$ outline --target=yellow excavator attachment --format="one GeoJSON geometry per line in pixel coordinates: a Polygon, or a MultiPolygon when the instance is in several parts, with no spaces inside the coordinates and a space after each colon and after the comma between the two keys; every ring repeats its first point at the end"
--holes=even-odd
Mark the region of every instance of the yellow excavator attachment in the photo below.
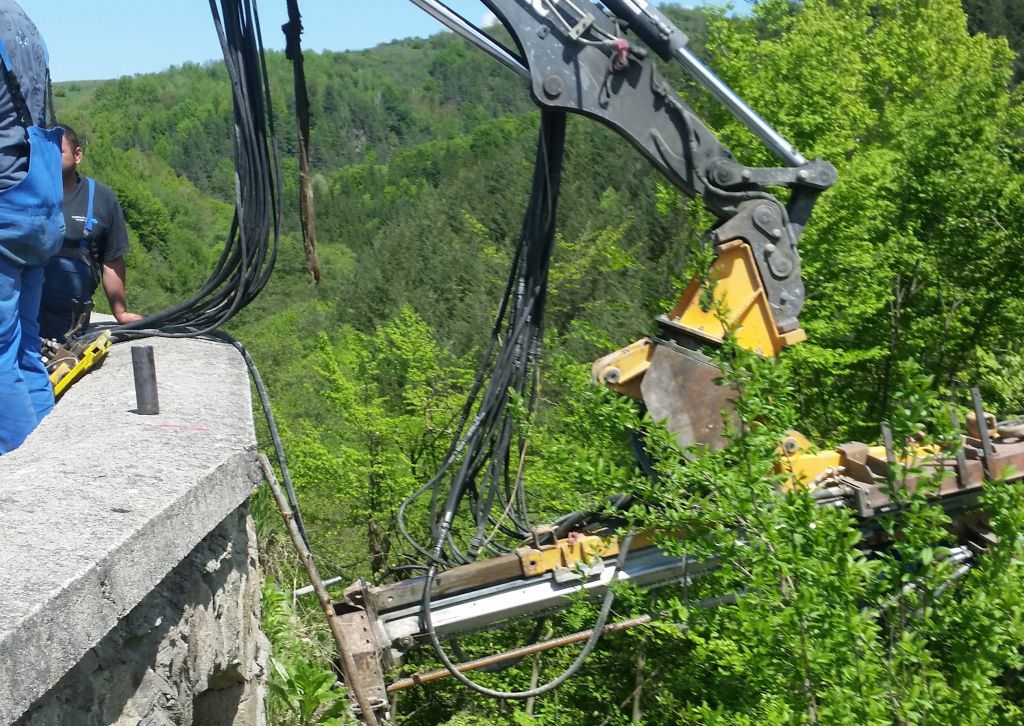
{"type": "Polygon", "coordinates": [[[674,307],[662,322],[698,338],[721,343],[727,330],[731,330],[740,346],[766,357],[776,357],[783,348],[806,340],[806,334],[801,328],[785,333],[778,331],[750,246],[741,240],[734,240],[719,246],[717,255],[710,268],[708,280],[704,283],[698,278],[691,280],[674,307]],[[703,299],[705,287],[711,288],[711,302],[706,306],[703,299]]]}
{"type": "MultiPolygon", "coordinates": [[[[772,314],[750,247],[741,240],[734,240],[720,246],[706,281],[695,278],[689,283],[668,315],[659,317],[659,322],[671,330],[696,340],[713,344],[722,343],[727,329],[733,331],[739,345],[766,357],[776,357],[783,348],[807,340],[802,328],[783,333],[779,331],[772,314]],[[710,300],[705,300],[704,289],[711,289],[710,300]]],[[[592,369],[593,379],[637,400],[641,399],[639,382],[650,366],[657,343],[648,337],[597,360],[592,369]]]]}
{"type": "MultiPolygon", "coordinates": [[[[723,422],[731,408],[732,390],[715,382],[721,373],[712,360],[691,346],[645,338],[594,362],[592,378],[622,394],[643,402],[655,420],[664,421],[683,447],[696,443],[715,449],[724,447],[723,422]]],[[[782,333],[778,330],[750,247],[740,239],[720,245],[706,281],[695,279],[690,282],[669,314],[658,319],[669,337],[692,343],[714,345],[722,342],[727,330],[732,331],[739,345],[766,357],[775,357],[784,347],[806,340],[803,329],[782,333]]]]}

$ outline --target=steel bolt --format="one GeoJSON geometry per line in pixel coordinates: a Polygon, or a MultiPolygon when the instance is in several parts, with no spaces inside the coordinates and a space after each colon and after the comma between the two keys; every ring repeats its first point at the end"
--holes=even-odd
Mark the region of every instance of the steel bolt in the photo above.
{"type": "Polygon", "coordinates": [[[543,93],[550,99],[555,99],[562,95],[564,88],[564,84],[560,76],[554,75],[548,75],[543,82],[543,93]]]}

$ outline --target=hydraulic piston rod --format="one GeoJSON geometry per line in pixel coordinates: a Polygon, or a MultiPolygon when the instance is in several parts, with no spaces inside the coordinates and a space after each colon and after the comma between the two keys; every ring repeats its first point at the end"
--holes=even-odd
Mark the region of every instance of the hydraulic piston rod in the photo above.
{"type": "Polygon", "coordinates": [[[790,166],[801,166],[807,163],[806,159],[766,121],[750,107],[687,48],[687,37],[669,19],[646,0],[607,0],[602,3],[617,16],[630,24],[631,29],[653,50],[665,60],[676,60],[696,80],[717,99],[740,121],[777,155],[790,166]]]}
{"type": "Polygon", "coordinates": [[[439,0],[409,0],[415,5],[450,29],[458,35],[490,55],[503,65],[529,80],[530,73],[527,67],[516,57],[489,36],[439,0]]]}
{"type": "Polygon", "coordinates": [[[807,163],[807,159],[766,121],[750,107],[687,48],[682,46],[675,52],[675,57],[689,74],[714,96],[740,121],[780,158],[791,166],[801,166],[807,163]]]}

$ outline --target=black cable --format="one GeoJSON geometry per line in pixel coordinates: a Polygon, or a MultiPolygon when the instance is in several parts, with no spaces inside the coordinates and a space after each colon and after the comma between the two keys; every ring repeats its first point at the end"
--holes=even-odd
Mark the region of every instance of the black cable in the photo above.
{"type": "Polygon", "coordinates": [[[509,522],[498,530],[515,539],[529,536],[529,519],[519,480],[521,467],[510,465],[513,450],[522,456],[526,443],[517,426],[509,401],[513,393],[523,401],[528,413],[534,408],[538,394],[536,373],[540,363],[544,310],[565,139],[565,115],[560,111],[543,110],[531,198],[490,339],[445,456],[435,476],[399,506],[398,527],[414,548],[433,563],[454,564],[473,560],[486,542],[490,551],[501,551],[502,546],[486,533],[499,522],[509,522]],[[404,522],[407,508],[429,490],[431,494],[430,525],[434,546],[430,551],[411,536],[404,522]],[[471,504],[468,516],[474,529],[466,553],[453,537],[453,524],[464,500],[471,504]],[[498,503],[509,512],[504,519],[491,514],[498,503]]]}
{"type": "Polygon", "coordinates": [[[485,696],[508,700],[521,700],[537,697],[558,688],[581,669],[586,660],[596,647],[602,635],[610,614],[614,596],[612,584],[622,570],[634,536],[632,532],[623,538],[616,563],[614,576],[604,596],[598,616],[595,621],[592,634],[574,661],[558,676],[542,686],[525,691],[516,692],[500,691],[488,688],[473,681],[462,673],[452,661],[442,646],[431,617],[431,593],[436,575],[437,565],[433,564],[428,572],[425,580],[421,608],[425,628],[436,655],[453,677],[467,687],[485,696]]]}
{"type": "Polygon", "coordinates": [[[266,419],[290,505],[303,540],[312,552],[301,515],[285,454],[265,386],[254,362],[242,343],[218,329],[260,294],[269,280],[277,258],[283,213],[279,162],[266,59],[255,0],[219,0],[210,0],[210,7],[232,89],[234,127],[235,209],[226,243],[206,282],[187,300],[134,323],[98,326],[110,329],[114,343],[153,337],[210,337],[230,343],[242,354],[253,380],[266,419]]]}
{"type": "Polygon", "coordinates": [[[272,410],[269,397],[258,369],[245,346],[238,340],[226,332],[216,331],[207,338],[224,341],[233,346],[242,356],[248,368],[264,413],[271,439],[277,458],[282,479],[297,528],[304,543],[309,549],[309,541],[300,511],[297,505],[297,499],[285,452],[272,410]]]}
{"type": "Polygon", "coordinates": [[[211,11],[224,56],[225,65],[231,84],[234,110],[236,187],[235,211],[226,244],[208,279],[190,299],[132,323],[109,326],[115,342],[148,337],[192,337],[212,332],[223,325],[255,298],[268,282],[278,255],[283,202],[280,187],[280,172],[266,63],[258,16],[254,0],[221,0],[219,10],[216,0],[210,0],[211,11]]]}
{"type": "MultiPolygon", "coordinates": [[[[507,661],[474,669],[479,672],[486,673],[501,673],[514,667],[524,660],[527,656],[521,656],[507,661]]],[[[535,619],[533,630],[523,645],[527,646],[535,644],[539,642],[548,621],[546,615],[535,619]]],[[[457,639],[453,638],[450,640],[452,653],[462,662],[466,662],[470,660],[463,651],[457,639]]]]}

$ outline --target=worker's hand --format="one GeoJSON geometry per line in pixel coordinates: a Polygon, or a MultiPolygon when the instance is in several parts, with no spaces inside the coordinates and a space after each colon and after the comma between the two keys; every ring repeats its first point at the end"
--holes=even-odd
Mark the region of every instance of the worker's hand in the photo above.
{"type": "Polygon", "coordinates": [[[144,316],[140,314],[127,311],[122,311],[118,313],[115,313],[115,317],[118,323],[125,324],[137,321],[142,320],[144,316]]]}

